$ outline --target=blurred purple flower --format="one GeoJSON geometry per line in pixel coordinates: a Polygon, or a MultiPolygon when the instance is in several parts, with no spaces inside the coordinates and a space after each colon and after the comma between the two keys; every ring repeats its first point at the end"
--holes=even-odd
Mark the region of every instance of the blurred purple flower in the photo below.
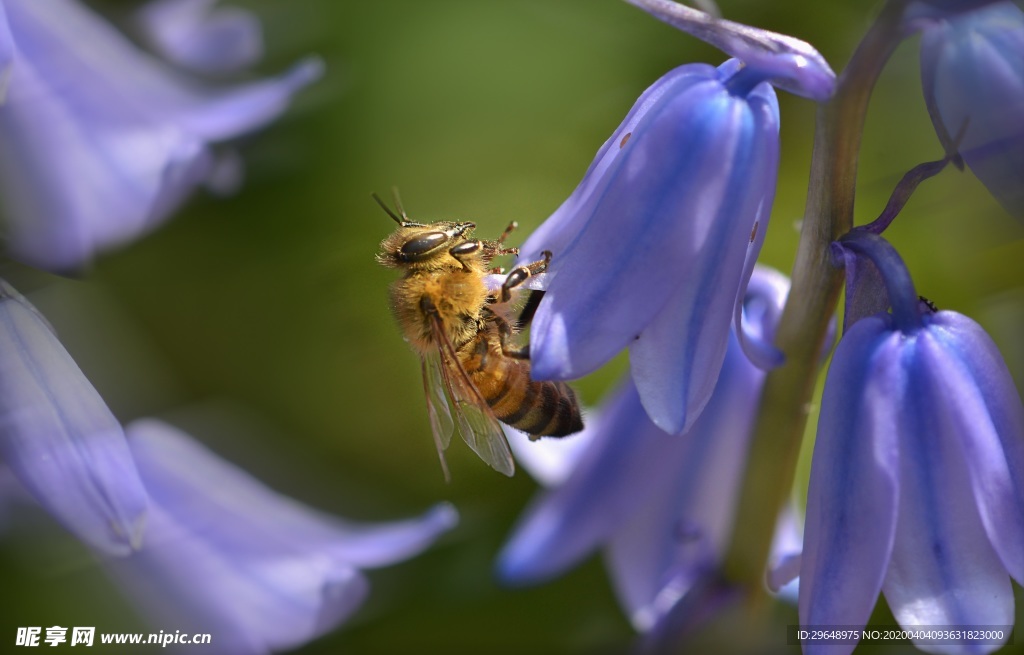
{"type": "Polygon", "coordinates": [[[127,427],[131,448],[151,499],[151,513],[143,547],[129,557],[108,562],[108,569],[147,614],[161,627],[212,634],[212,647],[219,653],[254,654],[294,648],[339,626],[358,608],[368,593],[368,583],[359,569],[385,566],[417,555],[458,521],[455,509],[442,503],[418,518],[370,526],[350,524],[307,507],[272,490],[204,448],[181,431],[157,420],[138,420],[127,427]]]}
{"type": "Polygon", "coordinates": [[[530,343],[533,374],[537,379],[569,379],[591,372],[629,345],[632,375],[647,413],[658,427],[672,434],[689,429],[710,397],[726,352],[730,323],[766,231],[777,175],[779,119],[775,94],[759,71],[731,59],[718,68],[695,63],[674,69],[646,90],[599,152],[575,192],[524,244],[521,257],[532,260],[545,250],[553,252],[546,293],[534,319],[530,343]]]}
{"type": "MultiPolygon", "coordinates": [[[[1010,577],[1024,583],[1024,407],[1001,355],[982,328],[966,317],[950,311],[934,312],[918,299],[901,260],[881,237],[860,235],[838,243],[846,249],[870,257],[885,279],[893,312],[863,318],[852,325],[838,345],[826,380],[810,476],[800,579],[800,624],[864,626],[881,590],[901,626],[1013,625],[1014,603],[1010,577]]],[[[934,653],[990,652],[999,646],[919,642],[934,653]]],[[[854,647],[805,644],[805,652],[851,652],[854,647]]]]}
{"type": "Polygon", "coordinates": [[[120,425],[37,310],[5,282],[0,279],[0,457],[30,494],[64,526],[90,546],[110,554],[125,555],[140,543],[145,522],[148,501],[120,425]]]}
{"type": "Polygon", "coordinates": [[[1024,72],[1024,12],[1012,2],[1001,2],[972,12],[927,21],[922,35],[921,50],[922,83],[927,106],[940,139],[949,152],[957,149],[973,172],[1010,214],[1024,221],[1024,72]],[[958,148],[953,143],[963,130],[963,135],[958,148]]]}
{"type": "Polygon", "coordinates": [[[142,53],[102,19],[74,0],[1,0],[0,5],[0,69],[6,93],[0,106],[0,191],[10,254],[23,262],[55,272],[70,272],[87,265],[97,253],[140,237],[164,220],[211,171],[213,161],[207,144],[235,137],[265,125],[285,109],[293,93],[320,76],[322,64],[316,59],[306,59],[280,78],[250,83],[223,90],[203,88],[142,53]]]}
{"type": "MultiPolygon", "coordinates": [[[[668,435],[651,422],[629,378],[574,439],[584,444],[567,450],[560,439],[532,442],[514,433],[511,444],[525,466],[542,463],[540,478],[552,487],[531,503],[498,559],[499,577],[512,584],[534,584],[559,575],[603,546],[620,602],[638,630],[648,631],[697,583],[718,564],[730,535],[747,448],[765,373],[747,360],[736,339],[732,336],[713,398],[690,431],[680,435],[668,435]],[[533,451],[547,451],[544,459],[533,451]]],[[[744,304],[745,322],[753,338],[770,340],[789,285],[781,274],[760,269],[754,273],[744,304]]]]}
{"type": "Polygon", "coordinates": [[[243,70],[255,64],[263,55],[263,43],[260,22],[251,12],[237,7],[213,9],[218,0],[152,0],[138,11],[136,20],[148,44],[165,59],[185,68],[206,74],[229,73],[243,70]]]}

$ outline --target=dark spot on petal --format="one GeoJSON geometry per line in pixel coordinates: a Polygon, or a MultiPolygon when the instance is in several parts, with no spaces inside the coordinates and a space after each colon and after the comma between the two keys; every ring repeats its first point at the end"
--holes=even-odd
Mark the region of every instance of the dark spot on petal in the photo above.
{"type": "Polygon", "coordinates": [[[631,136],[631,132],[627,132],[622,138],[620,141],[620,149],[624,147],[627,143],[629,140],[631,136]]]}
{"type": "Polygon", "coordinates": [[[703,532],[698,524],[684,518],[677,521],[674,527],[673,536],[676,541],[682,543],[699,541],[702,538],[703,532]]]}
{"type": "Polygon", "coordinates": [[[755,239],[759,225],[759,222],[756,221],[753,226],[750,236],[750,242],[753,243],[755,239]]]}

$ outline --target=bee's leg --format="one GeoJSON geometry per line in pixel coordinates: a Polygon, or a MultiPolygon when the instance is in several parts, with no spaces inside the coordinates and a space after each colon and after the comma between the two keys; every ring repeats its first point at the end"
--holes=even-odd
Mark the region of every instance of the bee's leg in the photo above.
{"type": "Polygon", "coordinates": [[[500,347],[504,356],[516,359],[529,359],[529,348],[528,344],[523,346],[516,346],[511,343],[513,332],[511,325],[506,321],[500,317],[492,314],[494,320],[498,329],[500,347]]]}
{"type": "Polygon", "coordinates": [[[483,242],[483,247],[485,248],[487,257],[490,258],[503,255],[518,255],[520,249],[516,248],[504,248],[503,244],[511,232],[515,230],[518,226],[518,222],[512,221],[498,238],[492,241],[487,241],[483,242]]]}
{"type": "Polygon", "coordinates": [[[532,276],[543,272],[547,269],[553,254],[549,251],[545,250],[542,254],[543,259],[534,262],[523,266],[519,266],[512,270],[507,277],[501,288],[501,302],[508,302],[511,297],[511,290],[519,286],[532,276]]]}
{"type": "Polygon", "coordinates": [[[544,291],[536,290],[530,291],[525,304],[516,320],[518,330],[525,329],[531,323],[535,313],[545,293],[544,291]]]}
{"type": "Polygon", "coordinates": [[[496,244],[503,244],[504,242],[511,233],[513,231],[518,227],[518,223],[516,221],[512,221],[505,229],[503,233],[496,239],[496,244]]]}
{"type": "Polygon", "coordinates": [[[510,248],[505,248],[501,247],[500,241],[492,241],[488,242],[483,242],[487,257],[491,258],[504,255],[518,255],[520,250],[516,247],[510,248]]]}
{"type": "Polygon", "coordinates": [[[480,357],[479,364],[479,369],[485,369],[488,355],[488,344],[486,339],[479,339],[476,344],[474,351],[476,355],[480,357]]]}

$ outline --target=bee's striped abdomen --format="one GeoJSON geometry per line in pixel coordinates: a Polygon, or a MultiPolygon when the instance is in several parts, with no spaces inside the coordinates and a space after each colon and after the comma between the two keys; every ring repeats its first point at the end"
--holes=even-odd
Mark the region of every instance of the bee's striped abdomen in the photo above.
{"type": "Polygon", "coordinates": [[[479,390],[497,418],[503,422],[535,437],[546,436],[565,436],[582,430],[583,426],[578,402],[572,388],[563,382],[535,381],[530,378],[529,360],[510,358],[491,351],[483,360],[476,358],[470,360],[468,368],[476,364],[472,375],[479,390]]]}
{"type": "Polygon", "coordinates": [[[562,382],[542,381],[531,381],[528,386],[521,406],[508,416],[503,416],[496,411],[497,418],[532,436],[565,436],[582,430],[583,426],[577,399],[571,387],[562,382]]]}

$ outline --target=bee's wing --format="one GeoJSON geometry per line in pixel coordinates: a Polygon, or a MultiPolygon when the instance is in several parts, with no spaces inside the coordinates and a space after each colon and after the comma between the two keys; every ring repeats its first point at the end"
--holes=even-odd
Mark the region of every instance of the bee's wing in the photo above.
{"type": "Polygon", "coordinates": [[[449,396],[456,421],[463,439],[486,463],[496,470],[508,476],[514,473],[513,458],[501,425],[459,361],[453,346],[441,328],[440,319],[435,316],[434,334],[439,345],[438,352],[442,364],[438,368],[449,396]]]}
{"type": "Polygon", "coordinates": [[[443,452],[448,448],[452,434],[454,430],[454,426],[445,393],[446,385],[442,371],[442,364],[439,352],[433,352],[425,356],[422,360],[422,374],[429,418],[435,443],[443,472],[446,481],[450,481],[450,475],[443,452]]]}

